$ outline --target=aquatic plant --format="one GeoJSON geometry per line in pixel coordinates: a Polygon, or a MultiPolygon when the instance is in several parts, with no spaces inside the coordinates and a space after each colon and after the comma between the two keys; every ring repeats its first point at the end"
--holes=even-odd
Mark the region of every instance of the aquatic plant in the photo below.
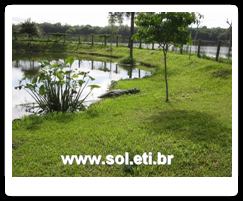
{"type": "Polygon", "coordinates": [[[32,97],[35,101],[35,105],[30,108],[34,111],[39,113],[58,112],[72,112],[81,110],[85,110],[84,102],[91,93],[93,89],[98,88],[100,86],[92,84],[88,85],[90,80],[94,80],[94,78],[89,75],[89,72],[84,72],[79,69],[71,67],[74,61],[73,57],[69,57],[63,61],[65,62],[55,61],[57,62],[42,61],[40,70],[38,74],[34,76],[32,80],[24,78],[20,81],[19,86],[15,87],[15,89],[23,89],[27,91],[32,97]],[[89,86],[89,92],[84,94],[84,90],[89,86]]]}

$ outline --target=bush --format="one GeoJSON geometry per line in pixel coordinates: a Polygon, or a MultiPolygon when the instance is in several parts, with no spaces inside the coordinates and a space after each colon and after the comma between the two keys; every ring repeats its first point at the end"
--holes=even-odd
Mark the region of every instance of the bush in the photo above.
{"type": "Polygon", "coordinates": [[[94,79],[93,77],[89,76],[87,72],[80,71],[79,69],[75,69],[71,68],[74,59],[70,57],[63,62],[56,62],[52,63],[46,61],[42,62],[40,71],[32,80],[28,80],[24,78],[20,81],[20,85],[15,88],[18,89],[24,89],[32,96],[35,101],[36,105],[31,107],[33,112],[35,108],[38,110],[34,112],[42,113],[43,112],[47,113],[50,112],[72,112],[85,109],[83,103],[90,94],[94,88],[98,88],[98,85],[88,85],[89,81],[94,79]],[[80,100],[81,95],[86,87],[90,87],[89,92],[80,100]]]}
{"type": "Polygon", "coordinates": [[[134,58],[128,57],[124,57],[126,58],[122,58],[119,62],[119,64],[132,65],[133,65],[137,62],[136,61],[134,58]]]}

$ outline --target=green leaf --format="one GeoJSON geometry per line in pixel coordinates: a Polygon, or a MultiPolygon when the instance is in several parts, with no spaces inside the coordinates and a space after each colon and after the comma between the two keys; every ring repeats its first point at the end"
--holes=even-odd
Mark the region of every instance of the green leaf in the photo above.
{"type": "Polygon", "coordinates": [[[67,75],[71,73],[73,71],[71,70],[67,70],[63,73],[67,75]]]}
{"type": "Polygon", "coordinates": [[[80,86],[84,84],[83,83],[86,81],[82,80],[79,80],[78,82],[80,86]]]}
{"type": "Polygon", "coordinates": [[[25,86],[25,88],[32,89],[30,90],[34,89],[34,85],[30,83],[27,83],[25,86]]]}
{"type": "Polygon", "coordinates": [[[64,85],[65,83],[65,81],[63,80],[59,80],[57,83],[60,85],[64,85]]]}
{"type": "Polygon", "coordinates": [[[76,74],[75,74],[71,76],[73,77],[71,78],[78,78],[80,76],[76,74]]]}
{"type": "Polygon", "coordinates": [[[91,76],[88,77],[93,81],[94,80],[96,79],[91,76]]]}
{"type": "Polygon", "coordinates": [[[50,66],[54,67],[55,67],[55,68],[59,66],[58,63],[55,63],[50,66]]]}
{"type": "Polygon", "coordinates": [[[37,82],[37,78],[39,77],[35,76],[32,80],[32,84],[35,84],[37,82]]]}
{"type": "Polygon", "coordinates": [[[68,56],[65,60],[65,65],[68,64],[71,66],[73,64],[74,60],[74,59],[71,55],[69,58],[68,56]]]}
{"type": "Polygon", "coordinates": [[[86,72],[82,72],[84,71],[80,72],[77,74],[82,75],[86,74],[86,72]]]}
{"type": "Polygon", "coordinates": [[[95,88],[100,88],[100,86],[98,85],[93,84],[88,86],[92,89],[91,90],[95,88]]]}
{"type": "Polygon", "coordinates": [[[39,94],[41,95],[45,95],[46,92],[45,89],[44,85],[41,85],[39,89],[39,94]]]}
{"type": "Polygon", "coordinates": [[[41,67],[44,67],[50,65],[50,62],[46,61],[42,61],[41,63],[41,67]]]}
{"type": "Polygon", "coordinates": [[[60,71],[56,73],[56,75],[59,80],[63,80],[64,76],[63,78],[63,73],[64,72],[60,71]]]}

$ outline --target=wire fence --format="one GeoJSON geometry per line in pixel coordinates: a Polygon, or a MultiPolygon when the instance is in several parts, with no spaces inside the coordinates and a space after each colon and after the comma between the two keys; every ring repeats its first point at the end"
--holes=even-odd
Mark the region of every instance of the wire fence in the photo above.
{"type": "MultiPolygon", "coordinates": [[[[104,34],[92,34],[84,35],[74,34],[52,33],[48,33],[50,34],[45,34],[40,37],[29,37],[26,35],[20,34],[13,36],[13,40],[32,42],[58,43],[67,43],[84,44],[94,46],[96,45],[107,46],[111,45],[116,47],[121,46],[129,46],[129,36],[116,35],[104,34]]],[[[193,41],[193,45],[183,45],[179,47],[177,46],[170,45],[168,50],[174,52],[182,54],[195,54],[199,57],[206,57],[215,58],[216,62],[220,58],[227,59],[231,59],[232,56],[231,45],[228,41],[215,41],[201,40],[193,41]]],[[[158,44],[154,43],[146,43],[141,40],[134,40],[134,47],[144,49],[151,49],[155,50],[160,48],[158,44]]]]}

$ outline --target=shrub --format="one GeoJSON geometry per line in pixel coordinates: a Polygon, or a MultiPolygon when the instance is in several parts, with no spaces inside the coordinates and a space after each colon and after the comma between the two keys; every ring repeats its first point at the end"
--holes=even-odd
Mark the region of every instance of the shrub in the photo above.
{"type": "Polygon", "coordinates": [[[130,65],[134,65],[136,62],[137,61],[133,58],[129,57],[124,57],[126,58],[122,58],[119,62],[121,64],[130,65]]]}
{"type": "Polygon", "coordinates": [[[89,72],[84,72],[77,69],[71,68],[74,59],[70,57],[63,62],[46,62],[48,61],[41,62],[41,68],[38,74],[34,76],[32,80],[28,80],[25,78],[22,79],[19,86],[15,87],[17,89],[24,89],[32,96],[35,101],[35,106],[32,106],[32,111],[38,109],[34,112],[42,113],[55,112],[72,112],[85,109],[83,104],[85,100],[90,94],[94,88],[98,88],[98,85],[88,85],[89,81],[94,79],[93,77],[89,76],[89,72]],[[85,87],[90,87],[89,91],[81,100],[80,98],[84,91],[85,87]]]}

